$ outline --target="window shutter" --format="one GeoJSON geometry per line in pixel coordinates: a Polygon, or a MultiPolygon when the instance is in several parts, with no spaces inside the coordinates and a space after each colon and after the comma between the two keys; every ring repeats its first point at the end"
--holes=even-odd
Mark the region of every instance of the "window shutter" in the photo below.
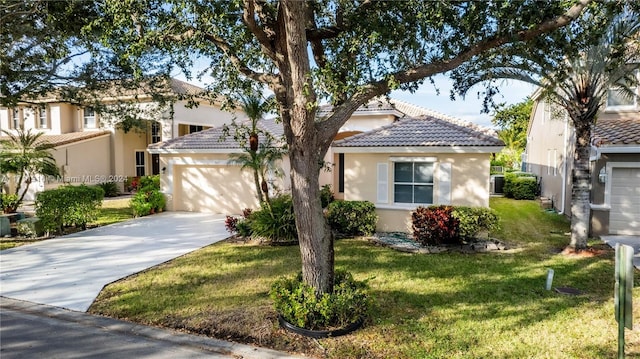
{"type": "Polygon", "coordinates": [[[438,204],[448,205],[451,204],[451,163],[440,163],[438,171],[438,204]]]}
{"type": "Polygon", "coordinates": [[[377,203],[388,203],[389,199],[388,198],[388,163],[377,163],[377,203]]]}

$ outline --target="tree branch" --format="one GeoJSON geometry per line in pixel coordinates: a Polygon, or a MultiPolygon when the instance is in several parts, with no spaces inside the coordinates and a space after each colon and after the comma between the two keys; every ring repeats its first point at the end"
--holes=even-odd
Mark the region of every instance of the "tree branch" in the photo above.
{"type": "Polygon", "coordinates": [[[270,58],[275,61],[276,57],[274,49],[273,44],[269,37],[263,29],[256,23],[255,18],[255,5],[256,5],[254,0],[245,0],[244,2],[243,21],[247,26],[249,30],[253,33],[260,44],[263,52],[270,58]]]}
{"type": "Polygon", "coordinates": [[[479,42],[452,58],[425,64],[391,74],[388,78],[365,85],[349,100],[335,108],[333,114],[326,120],[316,124],[319,132],[336,133],[346,120],[349,114],[371,98],[387,93],[391,90],[390,83],[397,83],[401,84],[414,82],[433,75],[446,72],[456,68],[473,57],[486,51],[509,43],[529,41],[543,34],[565,26],[577,18],[592,0],[579,0],[577,4],[573,6],[563,14],[553,19],[548,20],[528,30],[522,30],[514,35],[495,36],[479,42]]]}

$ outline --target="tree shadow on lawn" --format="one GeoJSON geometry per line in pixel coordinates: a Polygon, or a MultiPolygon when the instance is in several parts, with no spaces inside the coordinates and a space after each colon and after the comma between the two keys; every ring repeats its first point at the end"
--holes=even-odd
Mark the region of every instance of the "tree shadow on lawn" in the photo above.
{"type": "Polygon", "coordinates": [[[434,254],[430,255],[387,253],[391,250],[357,245],[352,248],[338,248],[336,265],[358,273],[359,279],[368,278],[374,296],[379,303],[380,316],[386,317],[385,311],[391,312],[389,316],[394,317],[408,311],[408,319],[420,312],[446,308],[457,308],[450,320],[482,320],[487,318],[506,317],[511,324],[503,329],[510,330],[533,324],[565,310],[588,302],[609,300],[613,290],[613,263],[607,258],[572,259],[552,258],[543,262],[530,259],[526,252],[515,254],[434,254]],[[579,296],[566,296],[544,289],[548,266],[553,266],[555,273],[554,287],[561,286],[576,287],[586,293],[579,296]],[[382,278],[390,278],[402,283],[393,290],[386,289],[390,283],[382,283],[382,278]]]}
{"type": "MultiPolygon", "coordinates": [[[[401,253],[360,240],[341,240],[336,243],[336,268],[348,269],[358,280],[368,280],[376,304],[371,318],[364,329],[344,340],[333,340],[331,346],[361,347],[366,351],[391,337],[401,346],[411,345],[413,332],[430,333],[439,342],[451,341],[463,347],[476,345],[484,340],[482,331],[475,333],[474,326],[494,326],[497,332],[514,332],[562,316],[565,311],[591,303],[610,299],[613,286],[613,264],[609,257],[570,259],[550,254],[544,260],[535,252],[476,254],[415,254],[401,253]],[[564,296],[544,289],[546,270],[551,266],[556,272],[555,286],[574,286],[587,292],[580,296],[564,296]],[[441,330],[459,322],[466,335],[458,335],[441,330]]],[[[128,279],[129,284],[122,286],[118,283],[103,292],[90,311],[142,321],[150,317],[152,324],[184,329],[197,333],[285,350],[319,353],[316,344],[278,329],[268,293],[271,283],[281,275],[295,275],[301,269],[299,248],[228,244],[216,244],[159,266],[162,277],[152,269],[128,279]],[[119,296],[127,296],[127,302],[134,303],[132,309],[117,305],[119,296]]],[[[414,349],[404,348],[406,354],[414,349]]]]}

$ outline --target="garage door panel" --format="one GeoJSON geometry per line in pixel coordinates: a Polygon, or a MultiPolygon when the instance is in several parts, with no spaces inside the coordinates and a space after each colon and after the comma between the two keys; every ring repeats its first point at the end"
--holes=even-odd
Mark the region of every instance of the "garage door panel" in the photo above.
{"type": "Polygon", "coordinates": [[[207,212],[211,213],[232,214],[242,213],[242,209],[249,207],[254,209],[257,205],[254,186],[249,172],[240,170],[239,166],[206,166],[181,166],[180,170],[174,172],[174,193],[175,209],[181,211],[207,212]]]}
{"type": "Polygon", "coordinates": [[[615,234],[640,235],[640,168],[616,168],[614,167],[611,174],[611,187],[610,202],[611,208],[609,222],[610,233],[615,234]]]}

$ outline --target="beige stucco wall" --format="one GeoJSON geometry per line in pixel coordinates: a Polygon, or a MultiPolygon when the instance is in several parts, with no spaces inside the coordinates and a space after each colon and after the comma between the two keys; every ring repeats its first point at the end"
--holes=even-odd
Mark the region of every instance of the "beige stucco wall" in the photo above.
{"type": "MultiPolygon", "coordinates": [[[[375,203],[379,217],[378,230],[385,231],[408,231],[407,224],[410,218],[411,211],[415,209],[417,205],[399,204],[393,204],[393,164],[390,157],[411,157],[404,153],[387,153],[383,154],[365,153],[345,153],[345,185],[344,200],[366,200],[375,203]],[[377,193],[378,189],[377,176],[377,163],[388,163],[388,186],[387,184],[388,203],[377,203],[377,193]]],[[[456,205],[478,206],[489,207],[489,179],[490,154],[486,153],[466,154],[444,153],[421,153],[412,155],[415,157],[434,157],[437,163],[434,184],[434,204],[442,203],[438,197],[439,184],[437,171],[439,163],[451,163],[451,204],[456,205]]]]}
{"type": "Polygon", "coordinates": [[[201,102],[198,107],[188,108],[184,102],[178,102],[173,105],[173,122],[170,126],[171,138],[179,137],[179,124],[192,125],[197,125],[215,127],[219,127],[225,124],[231,123],[233,119],[237,117],[236,121],[242,121],[246,119],[246,115],[243,115],[239,112],[233,113],[225,111],[222,111],[218,105],[212,105],[205,102],[201,102]]]}
{"type": "MultiPolygon", "coordinates": [[[[224,153],[214,154],[195,154],[161,154],[160,159],[160,167],[167,169],[161,175],[161,189],[167,200],[167,209],[173,211],[187,211],[230,214],[240,214],[244,208],[258,208],[258,204],[252,171],[241,170],[240,166],[229,164],[229,155],[224,153]]],[[[286,192],[290,190],[289,177],[275,179],[275,185],[279,191],[286,192]]],[[[284,159],[280,165],[287,174],[289,173],[288,166],[288,159],[284,159]]]]}

